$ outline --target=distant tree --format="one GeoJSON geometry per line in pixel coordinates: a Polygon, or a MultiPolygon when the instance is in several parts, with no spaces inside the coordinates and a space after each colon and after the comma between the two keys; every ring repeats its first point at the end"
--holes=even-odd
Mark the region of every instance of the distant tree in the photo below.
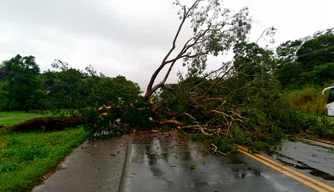
{"type": "Polygon", "coordinates": [[[303,68],[304,71],[311,71],[315,68],[314,67],[328,63],[334,62],[334,34],[330,32],[328,32],[324,34],[305,42],[298,50],[296,54],[298,58],[298,60],[301,64],[303,68]]]}
{"type": "Polygon", "coordinates": [[[55,108],[77,109],[87,107],[97,107],[111,103],[117,104],[120,101],[132,101],[136,99],[140,93],[139,85],[128,80],[123,76],[118,76],[113,78],[104,76],[102,73],[98,75],[95,69],[91,66],[86,67],[85,71],[81,71],[73,68],[69,68],[67,63],[59,60],[56,60],[52,63],[53,71],[50,70],[43,73],[45,81],[45,88],[47,91],[47,96],[55,108]]]}
{"type": "Polygon", "coordinates": [[[299,49],[302,45],[304,41],[302,40],[294,40],[292,41],[290,40],[281,44],[276,48],[276,52],[278,57],[279,63],[279,65],[283,65],[286,63],[293,62],[297,60],[297,56],[296,54],[299,49]]]}
{"type": "Polygon", "coordinates": [[[8,82],[6,81],[0,81],[0,102],[1,100],[0,105],[0,111],[6,110],[8,107],[8,89],[7,91],[8,86],[8,82]]]}
{"type": "Polygon", "coordinates": [[[250,80],[254,79],[255,74],[262,72],[269,73],[273,73],[273,62],[272,55],[273,57],[273,52],[260,47],[258,44],[254,43],[241,42],[241,43],[236,44],[233,49],[234,54],[234,65],[236,69],[237,72],[243,73],[242,75],[246,77],[247,77],[246,80],[250,80]]]}
{"type": "Polygon", "coordinates": [[[276,71],[276,75],[282,86],[285,87],[297,86],[302,84],[304,83],[302,80],[301,75],[303,72],[301,65],[297,62],[288,62],[283,65],[279,66],[278,70],[276,71]]]}
{"type": "Polygon", "coordinates": [[[318,84],[316,85],[321,85],[321,86],[325,84],[326,83],[334,83],[332,82],[334,79],[334,62],[330,63],[328,63],[321,65],[315,66],[313,70],[312,71],[312,75],[313,73],[315,77],[314,79],[314,83],[318,84]]]}
{"type": "Polygon", "coordinates": [[[123,76],[111,77],[107,77],[99,75],[100,76],[89,76],[84,79],[82,86],[83,91],[86,91],[87,97],[86,97],[88,105],[93,107],[97,107],[113,103],[114,104],[118,104],[122,102],[128,102],[133,101],[138,98],[140,93],[140,89],[138,85],[127,79],[123,76]]]}
{"type": "Polygon", "coordinates": [[[131,101],[137,98],[140,93],[141,93],[140,88],[138,84],[126,79],[126,77],[119,75],[114,78],[113,77],[111,82],[115,92],[116,92],[117,97],[121,98],[124,100],[131,101]]]}
{"type": "Polygon", "coordinates": [[[43,74],[45,81],[45,87],[47,91],[47,97],[49,101],[53,104],[54,108],[61,109],[59,108],[74,109],[84,107],[87,105],[86,100],[87,94],[85,93],[89,90],[85,90],[82,88],[83,86],[85,75],[79,69],[69,68],[67,63],[59,60],[55,60],[52,64],[52,67],[56,70],[61,70],[59,71],[48,71],[43,74]]]}
{"type": "Polygon", "coordinates": [[[39,77],[40,70],[38,66],[35,61],[35,57],[31,56],[27,56],[23,57],[18,55],[8,60],[4,61],[0,67],[5,71],[6,77],[7,82],[8,80],[8,87],[9,109],[23,109],[27,112],[30,108],[39,108],[39,100],[45,96],[45,92],[43,90],[43,79],[39,77]]]}
{"type": "Polygon", "coordinates": [[[276,50],[277,56],[277,61],[276,70],[277,76],[281,83],[285,87],[298,87],[306,84],[310,84],[321,85],[334,79],[332,69],[332,64],[334,61],[334,36],[333,29],[327,29],[327,30],[315,33],[311,38],[311,36],[297,40],[292,41],[290,40],[286,42],[281,44],[276,50]]]}

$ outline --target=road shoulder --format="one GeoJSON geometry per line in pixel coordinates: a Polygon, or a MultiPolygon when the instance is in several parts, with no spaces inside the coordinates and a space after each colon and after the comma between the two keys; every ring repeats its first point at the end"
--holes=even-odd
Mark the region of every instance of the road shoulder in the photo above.
{"type": "Polygon", "coordinates": [[[32,191],[35,192],[49,191],[47,192],[60,191],[102,191],[100,192],[109,191],[118,191],[119,186],[121,179],[129,136],[126,135],[120,138],[115,138],[102,141],[101,140],[95,141],[87,141],[75,149],[73,151],[64,161],[60,166],[60,170],[56,172],[49,178],[40,185],[35,187],[32,191]]]}

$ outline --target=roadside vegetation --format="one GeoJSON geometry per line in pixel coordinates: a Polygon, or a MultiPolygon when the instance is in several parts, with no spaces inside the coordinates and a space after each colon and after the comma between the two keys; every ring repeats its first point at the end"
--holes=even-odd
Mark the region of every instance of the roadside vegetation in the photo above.
{"type": "MultiPolygon", "coordinates": [[[[175,7],[179,9],[180,24],[176,32],[170,49],[157,65],[142,97],[139,85],[123,76],[108,77],[89,66],[83,71],[69,67],[69,64],[60,60],[55,60],[51,65],[52,69],[41,72],[34,56],[25,56],[17,55],[0,63],[0,111],[22,110],[28,113],[35,110],[55,112],[62,121],[74,121],[73,123],[82,125],[92,139],[103,137],[119,136],[129,132],[133,129],[159,129],[163,130],[176,129],[194,138],[200,135],[200,139],[212,142],[223,152],[233,151],[237,145],[243,145],[256,150],[269,150],[280,144],[282,138],[300,136],[334,140],[334,123],[330,118],[325,116],[326,97],[321,96],[321,90],[334,83],[334,29],[319,31],[308,37],[284,42],[275,49],[268,49],[273,41],[276,29],[272,26],[265,30],[258,40],[266,42],[268,46],[261,47],[257,42],[249,42],[248,38],[253,21],[246,7],[234,13],[228,9],[220,9],[225,4],[220,0],[197,0],[191,5],[184,5],[175,0],[175,7]],[[231,50],[234,54],[233,60],[223,63],[216,69],[210,68],[209,57],[223,56],[231,50]],[[175,65],[181,65],[187,69],[185,73],[178,72],[178,82],[171,84],[166,83],[175,65]],[[185,26],[191,26],[192,36],[182,43],[179,36],[184,30],[185,26]],[[176,44],[184,45],[176,49],[176,44]]],[[[70,130],[70,134],[79,131],[78,137],[69,138],[61,145],[76,146],[87,134],[81,129],[70,130]]],[[[24,128],[46,129],[53,126],[49,122],[31,121],[24,128]]],[[[16,120],[4,119],[6,128],[18,121],[25,120],[27,116],[16,120]]],[[[22,133],[10,133],[1,137],[5,138],[18,137],[22,133]]],[[[62,131],[48,134],[67,134],[62,131]]],[[[26,135],[42,134],[47,133],[39,132],[26,135]]],[[[20,128],[14,132],[25,131],[20,128]]],[[[38,149],[44,146],[36,145],[38,149]]]]}
{"type": "Polygon", "coordinates": [[[88,133],[81,127],[55,132],[44,132],[12,133],[6,134],[0,133],[0,191],[12,192],[21,191],[27,191],[33,188],[34,186],[42,181],[43,177],[49,170],[56,169],[59,162],[72,151],[72,149],[82,143],[87,137],[88,133]]]}
{"type": "MultiPolygon", "coordinates": [[[[15,132],[5,129],[0,129],[0,191],[12,192],[21,191],[27,191],[33,188],[35,184],[39,183],[43,180],[43,176],[49,171],[57,168],[58,163],[76,147],[84,141],[88,137],[88,132],[82,127],[77,127],[75,128],[69,128],[62,131],[48,132],[43,130],[33,131],[25,133],[15,132]]],[[[18,111],[10,111],[8,112],[0,112],[0,125],[11,126],[27,120],[52,116],[51,112],[38,113],[18,111]]]]}
{"type": "Polygon", "coordinates": [[[325,112],[327,101],[328,94],[325,96],[321,95],[322,87],[318,87],[306,86],[305,87],[300,89],[286,90],[282,96],[286,98],[289,103],[293,106],[293,108],[303,113],[309,113],[316,114],[320,116],[325,116],[325,112]]]}

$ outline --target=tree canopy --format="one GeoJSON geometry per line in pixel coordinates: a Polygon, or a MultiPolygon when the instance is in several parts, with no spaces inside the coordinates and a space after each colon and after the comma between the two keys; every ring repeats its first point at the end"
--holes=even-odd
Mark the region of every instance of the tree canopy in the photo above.
{"type": "Polygon", "coordinates": [[[328,29],[323,31],[315,33],[312,37],[309,37],[297,40],[290,40],[286,42],[281,44],[277,49],[277,64],[278,62],[277,70],[278,76],[283,86],[298,86],[308,84],[322,85],[326,83],[334,80],[334,73],[333,69],[334,57],[334,29],[328,29]]]}
{"type": "Polygon", "coordinates": [[[0,96],[2,100],[1,109],[14,110],[20,110],[41,109],[45,110],[58,109],[78,109],[88,107],[96,107],[113,102],[116,103],[121,99],[126,101],[133,100],[139,96],[140,90],[139,85],[128,80],[123,76],[112,77],[107,77],[102,74],[98,75],[94,69],[90,66],[86,68],[86,71],[81,71],[73,68],[69,68],[67,63],[56,59],[52,65],[53,69],[40,73],[40,69],[33,56],[27,56],[23,57],[18,55],[8,60],[3,61],[0,67],[2,74],[2,80],[0,83],[0,96]]]}

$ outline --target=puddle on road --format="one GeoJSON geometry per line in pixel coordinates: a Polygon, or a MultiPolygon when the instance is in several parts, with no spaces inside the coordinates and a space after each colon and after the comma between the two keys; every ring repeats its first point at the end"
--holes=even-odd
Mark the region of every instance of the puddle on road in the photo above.
{"type": "Polygon", "coordinates": [[[314,176],[320,177],[326,180],[334,181],[334,176],[332,175],[317,169],[311,167],[304,163],[300,161],[298,161],[290,157],[288,157],[279,153],[274,153],[279,157],[283,157],[281,158],[275,158],[278,160],[282,163],[289,166],[293,167],[297,169],[304,170],[310,170],[309,173],[314,176]],[[282,158],[285,158],[293,161],[297,163],[299,164],[297,164],[288,162],[283,160],[282,158]]]}
{"type": "Polygon", "coordinates": [[[230,161],[228,163],[232,165],[237,164],[235,165],[239,164],[243,164],[244,162],[239,159],[237,155],[230,155],[229,158],[230,161]]]}
{"type": "Polygon", "coordinates": [[[310,174],[312,174],[312,175],[324,178],[325,180],[329,180],[334,181],[334,176],[324,172],[323,172],[315,169],[311,171],[310,174]]]}
{"type": "Polygon", "coordinates": [[[248,165],[243,165],[239,167],[232,168],[232,170],[235,174],[235,178],[240,179],[245,179],[247,177],[253,177],[262,176],[260,171],[253,169],[252,168],[247,166],[248,165]]]}

